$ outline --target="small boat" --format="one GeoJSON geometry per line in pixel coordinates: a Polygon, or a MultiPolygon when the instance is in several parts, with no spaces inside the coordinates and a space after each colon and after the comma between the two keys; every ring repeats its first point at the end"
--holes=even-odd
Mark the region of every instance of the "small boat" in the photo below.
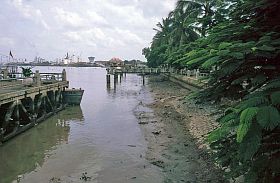
{"type": "Polygon", "coordinates": [[[63,91],[63,95],[64,103],[72,105],[80,105],[84,91],[84,90],[80,89],[82,88],[78,89],[73,88],[71,89],[66,89],[63,91]]]}

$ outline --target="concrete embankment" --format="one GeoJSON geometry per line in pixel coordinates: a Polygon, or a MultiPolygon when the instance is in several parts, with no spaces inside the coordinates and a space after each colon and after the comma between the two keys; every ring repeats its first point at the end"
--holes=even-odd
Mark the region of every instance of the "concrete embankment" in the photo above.
{"type": "Polygon", "coordinates": [[[197,91],[203,88],[205,84],[206,83],[201,82],[198,80],[192,77],[189,77],[184,75],[172,74],[174,73],[169,74],[163,73],[162,76],[166,78],[170,81],[179,85],[182,87],[191,91],[197,91]]]}

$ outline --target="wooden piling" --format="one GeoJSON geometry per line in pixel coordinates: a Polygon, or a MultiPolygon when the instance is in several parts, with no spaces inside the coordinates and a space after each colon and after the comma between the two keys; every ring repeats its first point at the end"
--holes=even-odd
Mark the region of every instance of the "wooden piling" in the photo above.
{"type": "Polygon", "coordinates": [[[107,74],[106,76],[106,80],[107,84],[110,84],[110,74],[107,74]]]}
{"type": "Polygon", "coordinates": [[[67,81],[67,78],[66,71],[67,70],[63,69],[62,74],[62,81],[67,81]]]}
{"type": "Polygon", "coordinates": [[[114,83],[117,83],[118,81],[118,74],[116,72],[114,75],[114,83]]]}
{"type": "Polygon", "coordinates": [[[106,80],[107,86],[106,84],[108,90],[109,88],[110,90],[111,84],[110,74],[107,74],[106,76],[106,80]]]}

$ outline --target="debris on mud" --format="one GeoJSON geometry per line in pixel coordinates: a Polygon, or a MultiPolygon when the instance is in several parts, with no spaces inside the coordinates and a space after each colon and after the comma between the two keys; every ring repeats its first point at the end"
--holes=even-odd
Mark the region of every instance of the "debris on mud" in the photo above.
{"type": "Polygon", "coordinates": [[[162,132],[160,131],[153,131],[152,133],[155,135],[158,135],[162,132]]]}
{"type": "Polygon", "coordinates": [[[88,176],[87,177],[87,172],[83,172],[85,173],[82,173],[82,175],[80,179],[80,180],[89,181],[93,178],[88,176]]]}
{"type": "Polygon", "coordinates": [[[144,125],[145,125],[149,123],[146,121],[141,121],[137,124],[144,125]]]}
{"type": "Polygon", "coordinates": [[[61,179],[56,177],[52,177],[49,181],[49,183],[61,183],[61,179]]]}
{"type": "Polygon", "coordinates": [[[165,166],[163,161],[159,160],[155,161],[153,161],[150,163],[161,168],[164,168],[165,166]]]}
{"type": "Polygon", "coordinates": [[[223,172],[214,163],[205,143],[206,134],[217,127],[213,118],[210,114],[208,106],[198,106],[184,99],[191,92],[175,84],[165,80],[161,80],[159,75],[159,80],[155,78],[156,76],[152,76],[147,87],[140,93],[139,98],[142,102],[141,106],[136,111],[136,117],[140,115],[139,122],[141,124],[143,118],[141,117],[145,116],[145,121],[150,122],[140,126],[148,143],[148,150],[146,153],[145,157],[151,164],[161,168],[165,175],[164,182],[227,182],[223,176],[223,172]],[[150,121],[155,119],[156,123],[150,121]],[[149,100],[146,98],[153,98],[149,100]]]}

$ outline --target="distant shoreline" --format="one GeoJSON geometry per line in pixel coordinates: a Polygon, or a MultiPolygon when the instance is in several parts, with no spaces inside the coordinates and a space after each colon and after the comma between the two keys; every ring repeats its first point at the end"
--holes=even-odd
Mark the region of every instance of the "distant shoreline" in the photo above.
{"type": "MultiPolygon", "coordinates": [[[[24,64],[20,63],[16,65],[19,66],[40,66],[55,67],[98,67],[103,68],[102,66],[92,65],[76,65],[72,64],[74,65],[70,64],[69,65],[67,64],[60,64],[56,65],[48,64],[24,64]]],[[[12,66],[11,64],[10,66],[12,66]]]]}

